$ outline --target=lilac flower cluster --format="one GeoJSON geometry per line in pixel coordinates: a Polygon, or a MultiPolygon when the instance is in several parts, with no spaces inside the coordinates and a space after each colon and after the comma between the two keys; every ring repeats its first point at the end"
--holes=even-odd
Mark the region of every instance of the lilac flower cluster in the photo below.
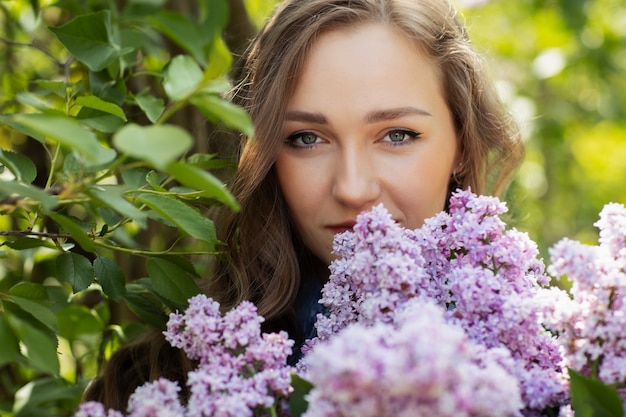
{"type": "Polygon", "coordinates": [[[374,417],[421,416],[460,417],[519,416],[522,403],[517,382],[495,359],[503,352],[488,352],[481,346],[471,342],[461,328],[445,321],[442,309],[425,299],[414,298],[402,307],[403,314],[395,315],[393,324],[380,322],[373,324],[353,323],[327,342],[318,344],[310,354],[311,367],[309,377],[315,386],[309,395],[309,408],[303,417],[374,417]]]}
{"type": "MultiPolygon", "coordinates": [[[[318,316],[318,338],[309,342],[304,352],[315,351],[317,345],[329,339],[352,323],[367,325],[392,322],[404,304],[419,296],[430,298],[444,310],[447,321],[462,328],[471,340],[488,350],[501,348],[509,352],[501,363],[519,382],[526,415],[532,415],[546,408],[559,406],[567,400],[567,375],[559,345],[542,324],[548,301],[546,285],[549,281],[535,243],[525,234],[514,230],[507,230],[499,216],[507,211],[505,204],[493,197],[477,196],[469,191],[456,191],[450,200],[449,213],[442,212],[426,221],[422,229],[407,230],[396,224],[381,205],[359,216],[353,232],[347,232],[337,237],[334,248],[340,258],[331,264],[331,277],[323,291],[321,302],[329,308],[328,317],[318,316]]],[[[306,355],[299,368],[303,373],[317,366],[306,355]]],[[[413,343],[432,343],[431,335],[425,334],[413,343]]]]}
{"type": "Polygon", "coordinates": [[[615,384],[619,387],[626,387],[626,208],[620,204],[613,203],[606,205],[600,214],[600,219],[594,224],[599,230],[599,246],[587,245],[565,238],[550,248],[551,264],[548,271],[556,277],[566,276],[571,282],[570,298],[562,296],[558,303],[553,303],[553,308],[548,316],[552,328],[559,333],[559,341],[567,352],[568,364],[571,368],[586,375],[596,377],[608,384],[615,384]]]}
{"type": "Polygon", "coordinates": [[[304,350],[305,354],[316,342],[327,340],[349,324],[357,321],[366,324],[372,324],[378,321],[391,322],[393,318],[393,313],[408,300],[416,296],[429,281],[424,269],[424,264],[420,249],[412,231],[402,228],[394,222],[389,213],[381,204],[369,211],[359,215],[352,232],[345,232],[337,236],[334,243],[335,253],[340,257],[330,265],[331,275],[328,284],[323,288],[320,302],[329,308],[329,315],[318,315],[316,326],[318,337],[308,343],[304,350]]]}
{"type": "Polygon", "coordinates": [[[506,224],[498,217],[507,211],[506,205],[495,197],[477,196],[468,191],[457,191],[450,200],[449,213],[442,213],[427,221],[419,231],[428,273],[441,289],[439,303],[447,306],[447,315],[451,321],[461,326],[471,338],[489,348],[503,347],[509,350],[513,359],[508,369],[519,381],[527,414],[566,403],[568,393],[567,374],[562,352],[555,337],[545,329],[543,321],[546,309],[551,308],[553,290],[545,287],[551,279],[547,276],[536,243],[526,234],[514,229],[506,230],[506,224]]]}
{"type": "MultiPolygon", "coordinates": [[[[184,314],[172,313],[167,324],[166,339],[172,346],[183,349],[189,358],[198,361],[198,366],[187,375],[187,383],[191,395],[184,407],[177,396],[180,389],[176,383],[163,379],[139,387],[130,398],[126,417],[171,417],[212,416],[237,417],[275,415],[283,411],[280,407],[291,391],[291,367],[287,365],[287,357],[291,354],[293,341],[288,338],[286,332],[274,333],[261,333],[261,324],[263,320],[252,303],[244,302],[222,316],[219,303],[201,294],[189,299],[189,306],[184,314]]],[[[97,403],[84,403],[74,417],[123,417],[122,414],[110,410],[105,415],[102,405],[97,403]]]]}

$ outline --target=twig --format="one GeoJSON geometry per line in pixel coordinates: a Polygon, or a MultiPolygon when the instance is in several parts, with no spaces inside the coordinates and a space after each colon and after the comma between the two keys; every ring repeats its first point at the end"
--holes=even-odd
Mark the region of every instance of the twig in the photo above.
{"type": "Polygon", "coordinates": [[[19,42],[8,39],[0,36],[0,41],[8,45],[22,47],[29,47],[38,50],[47,56],[58,66],[64,69],[70,61],[71,62],[72,58],[70,57],[66,62],[62,62],[55,57],[54,55],[44,48],[33,41],[33,42],[29,43],[19,42]]]}
{"type": "Polygon", "coordinates": [[[23,230],[19,231],[0,231],[0,236],[32,236],[48,238],[52,239],[71,238],[71,234],[65,234],[45,232],[38,232],[30,230],[23,230]]]}

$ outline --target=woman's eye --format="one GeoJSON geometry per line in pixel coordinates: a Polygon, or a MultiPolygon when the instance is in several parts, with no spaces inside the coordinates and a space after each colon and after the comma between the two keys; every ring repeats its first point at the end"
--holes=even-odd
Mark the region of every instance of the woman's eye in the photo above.
{"type": "Polygon", "coordinates": [[[383,139],[383,141],[390,142],[397,144],[407,142],[418,137],[419,133],[409,130],[402,129],[393,130],[388,132],[383,139]]]}
{"type": "Polygon", "coordinates": [[[300,132],[294,134],[290,136],[287,140],[290,145],[298,147],[307,147],[313,145],[317,143],[321,140],[319,136],[311,132],[300,132]]]}

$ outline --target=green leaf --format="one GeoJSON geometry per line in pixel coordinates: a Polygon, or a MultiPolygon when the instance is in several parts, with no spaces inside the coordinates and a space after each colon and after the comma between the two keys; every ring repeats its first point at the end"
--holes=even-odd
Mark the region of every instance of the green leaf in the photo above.
{"type": "Polygon", "coordinates": [[[308,403],[305,396],[310,392],[313,387],[312,383],[296,374],[292,372],[291,377],[291,384],[294,390],[289,398],[289,409],[292,417],[299,417],[307,411],[308,403]]]}
{"type": "Polygon", "coordinates": [[[91,262],[83,256],[72,252],[67,252],[60,255],[56,258],[57,278],[61,281],[69,282],[72,286],[74,292],[79,292],[86,289],[93,283],[95,274],[91,262]]]}
{"type": "Polygon", "coordinates": [[[144,91],[134,97],[137,104],[140,108],[146,115],[151,122],[155,123],[163,112],[165,107],[163,99],[159,99],[148,94],[148,93],[144,91]]]}
{"type": "Polygon", "coordinates": [[[83,125],[95,130],[105,133],[113,133],[119,129],[120,127],[124,125],[124,121],[118,117],[102,111],[84,107],[77,113],[76,117],[80,122],[83,125]]]}
{"type": "Polygon", "coordinates": [[[140,319],[158,329],[165,329],[168,317],[156,301],[142,293],[142,289],[136,285],[132,284],[129,284],[124,298],[128,306],[133,313],[137,315],[140,319]]]}
{"type": "Polygon", "coordinates": [[[232,55],[222,38],[218,36],[214,38],[211,46],[208,65],[204,73],[205,79],[210,80],[226,75],[232,64],[232,55]]]}
{"type": "Polygon", "coordinates": [[[235,199],[225,185],[219,180],[208,172],[194,166],[177,162],[173,162],[168,166],[166,171],[171,175],[179,182],[184,185],[191,188],[202,191],[201,197],[213,198],[229,206],[235,211],[239,210],[239,206],[235,199]]]}
{"type": "Polygon", "coordinates": [[[167,190],[161,186],[161,184],[166,178],[164,175],[160,174],[153,170],[151,170],[151,171],[147,173],[145,178],[147,182],[154,190],[163,192],[167,192],[167,190]]]}
{"type": "Polygon", "coordinates": [[[128,120],[127,119],[121,107],[113,103],[107,102],[96,96],[90,95],[92,96],[80,96],[76,98],[75,103],[77,105],[101,111],[107,113],[111,114],[125,121],[128,120]]]}
{"type": "Polygon", "coordinates": [[[101,204],[109,207],[126,217],[127,217],[135,221],[140,227],[145,229],[147,225],[146,221],[147,217],[146,213],[141,211],[126,199],[123,194],[125,188],[123,187],[111,185],[98,186],[99,189],[92,189],[89,193],[93,198],[101,204]]]}
{"type": "Polygon", "coordinates": [[[92,71],[99,71],[116,61],[120,54],[119,46],[111,43],[111,13],[108,9],[101,12],[77,16],[69,22],[62,26],[49,28],[76,59],[82,62],[92,71]]]}
{"type": "Polygon", "coordinates": [[[69,117],[53,116],[37,114],[22,114],[14,116],[14,120],[21,125],[25,126],[43,136],[54,140],[67,148],[75,151],[83,157],[88,162],[94,164],[99,164],[106,163],[111,161],[110,149],[105,148],[99,144],[96,135],[92,132],[84,129],[76,119],[69,117]]]}
{"type": "Polygon", "coordinates": [[[104,325],[96,314],[84,305],[75,304],[71,304],[61,309],[57,314],[57,318],[59,329],[59,334],[71,342],[75,340],[82,335],[99,333],[103,330],[104,325]]]}
{"type": "Polygon", "coordinates": [[[64,115],[64,113],[58,108],[60,103],[54,101],[53,98],[44,95],[40,93],[21,92],[16,95],[17,102],[18,101],[25,106],[33,107],[43,113],[53,115],[64,115]]]}
{"type": "Polygon", "coordinates": [[[190,156],[186,159],[188,163],[204,170],[223,169],[235,169],[237,165],[235,161],[227,159],[223,159],[217,158],[215,154],[208,154],[198,153],[190,156]]]}
{"type": "Polygon", "coordinates": [[[149,260],[147,266],[149,275],[152,280],[153,287],[157,294],[176,303],[185,306],[187,305],[187,300],[201,292],[191,277],[182,269],[175,264],[163,259],[154,258],[149,260]]]}
{"type": "Polygon", "coordinates": [[[91,71],[89,73],[89,84],[91,88],[91,92],[95,95],[107,101],[115,103],[121,106],[126,99],[127,89],[124,79],[119,79],[112,76],[108,70],[97,71],[99,72],[91,71]]]}
{"type": "Polygon", "coordinates": [[[0,115],[0,121],[15,130],[29,137],[31,137],[41,143],[45,143],[45,136],[38,132],[20,123],[14,119],[15,114],[5,115],[0,115]]]}
{"type": "Polygon", "coordinates": [[[27,184],[23,184],[13,181],[0,180],[0,194],[3,194],[7,196],[16,196],[22,198],[28,198],[37,202],[46,210],[50,210],[57,206],[58,202],[57,197],[49,194],[37,187],[27,184]]]}
{"type": "Polygon", "coordinates": [[[183,232],[202,241],[207,242],[210,246],[210,251],[214,250],[216,239],[215,227],[211,220],[204,216],[194,208],[178,200],[168,196],[144,193],[138,196],[138,200],[143,202],[160,215],[176,226],[183,232]]]}
{"type": "Polygon", "coordinates": [[[121,172],[121,176],[123,181],[128,187],[135,188],[141,188],[147,185],[146,176],[150,171],[144,168],[131,168],[121,172]]]}
{"type": "Polygon", "coordinates": [[[207,62],[205,47],[207,41],[200,30],[197,24],[188,17],[174,12],[164,11],[154,16],[148,17],[148,20],[152,23],[162,32],[182,48],[189,53],[199,62],[204,66],[207,62]]]}
{"type": "Polygon", "coordinates": [[[167,261],[176,265],[176,266],[192,276],[193,277],[198,279],[201,278],[196,269],[193,263],[187,256],[175,255],[157,255],[158,258],[167,260],[167,261]]]}
{"type": "Polygon", "coordinates": [[[48,329],[54,333],[57,329],[57,322],[54,313],[47,307],[41,304],[41,302],[18,296],[9,296],[7,299],[20,307],[21,309],[29,314],[48,329]]]}
{"type": "Polygon", "coordinates": [[[586,377],[569,368],[571,400],[572,406],[575,413],[576,417],[624,417],[624,411],[621,399],[614,387],[609,386],[596,379],[586,377]]]}
{"type": "Polygon", "coordinates": [[[41,284],[26,282],[19,282],[9,289],[9,294],[11,295],[19,297],[40,300],[49,300],[47,288],[41,284]]]}
{"type": "Polygon", "coordinates": [[[80,245],[82,249],[88,252],[95,252],[96,247],[93,241],[82,229],[78,224],[68,217],[58,213],[47,213],[49,217],[53,220],[69,233],[76,242],[80,245]]]}
{"type": "Polygon", "coordinates": [[[56,249],[56,247],[51,241],[37,238],[25,237],[24,238],[20,238],[13,241],[8,241],[0,243],[0,246],[7,246],[15,250],[22,250],[31,249],[39,247],[44,247],[52,249],[56,249]]]}
{"type": "Polygon", "coordinates": [[[207,81],[207,78],[205,74],[205,82],[199,92],[209,94],[215,94],[220,95],[226,93],[231,87],[230,83],[222,79],[215,79],[207,81]]]}
{"type": "Polygon", "coordinates": [[[21,154],[9,151],[3,151],[0,148],[0,164],[1,164],[8,168],[18,181],[21,181],[30,184],[36,179],[37,173],[36,167],[32,160],[21,154]]]}
{"type": "Polygon", "coordinates": [[[29,363],[34,367],[42,371],[50,373],[54,375],[58,375],[60,370],[57,354],[57,342],[56,337],[51,337],[46,333],[31,325],[28,321],[19,319],[17,316],[12,315],[7,317],[12,328],[15,333],[21,341],[24,348],[23,353],[29,359],[29,363]]]}
{"type": "Polygon", "coordinates": [[[207,43],[213,38],[209,34],[217,34],[221,33],[228,23],[229,19],[229,3],[224,0],[203,0],[198,2],[201,25],[200,27],[202,32],[205,36],[207,43]]]}
{"type": "Polygon", "coordinates": [[[126,291],[125,284],[126,282],[123,270],[116,264],[108,258],[100,256],[94,262],[95,275],[104,292],[108,297],[117,302],[121,301],[126,291]]]}
{"type": "Polygon", "coordinates": [[[192,94],[198,89],[203,77],[203,73],[199,66],[191,57],[184,55],[180,55],[173,58],[167,68],[163,82],[163,86],[166,93],[171,100],[178,101],[184,99],[192,94]]]}
{"type": "Polygon", "coordinates": [[[19,353],[18,339],[6,320],[4,314],[0,314],[0,339],[2,342],[2,349],[0,349],[0,367],[6,364],[12,363],[17,360],[19,353]]]}
{"type": "Polygon", "coordinates": [[[13,406],[13,417],[45,416],[58,415],[60,414],[49,411],[54,407],[49,406],[53,403],[64,400],[68,400],[73,401],[80,397],[83,387],[78,384],[74,385],[69,383],[63,378],[41,378],[29,382],[18,390],[15,394],[15,400],[13,406]]]}
{"type": "Polygon", "coordinates": [[[252,136],[254,131],[252,120],[246,111],[242,108],[215,95],[209,94],[202,94],[191,97],[190,102],[196,107],[209,119],[216,123],[222,122],[228,126],[239,130],[248,136],[252,136]]]}
{"type": "Polygon", "coordinates": [[[145,127],[134,124],[128,124],[118,131],[113,138],[113,143],[121,152],[141,160],[147,161],[157,168],[162,169],[186,151],[191,148],[193,141],[189,133],[179,127],[171,125],[156,125],[145,127]]]}
{"type": "Polygon", "coordinates": [[[67,95],[67,91],[69,86],[66,82],[62,81],[57,81],[42,79],[32,81],[34,84],[40,87],[45,91],[50,92],[62,99],[65,100],[67,95]]]}

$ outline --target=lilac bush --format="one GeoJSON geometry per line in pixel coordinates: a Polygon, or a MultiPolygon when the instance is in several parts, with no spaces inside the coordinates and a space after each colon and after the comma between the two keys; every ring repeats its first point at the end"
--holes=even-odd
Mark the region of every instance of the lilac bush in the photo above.
{"type": "Polygon", "coordinates": [[[519,416],[522,403],[517,382],[497,361],[503,352],[491,352],[472,342],[460,327],[447,323],[444,318],[443,310],[428,300],[414,297],[398,310],[401,314],[394,315],[394,323],[379,322],[369,325],[357,322],[349,325],[336,336],[316,346],[307,358],[310,363],[309,377],[314,386],[309,396],[309,408],[303,417],[363,417],[430,416],[449,417],[492,416],[496,417],[519,416]]]}
{"type": "MultiPolygon", "coordinates": [[[[542,320],[551,304],[546,294],[555,291],[544,287],[550,282],[535,243],[525,234],[513,229],[508,231],[499,216],[506,212],[506,205],[495,197],[477,196],[468,191],[456,191],[450,200],[449,213],[442,212],[426,221],[422,228],[408,231],[397,224],[382,205],[360,215],[352,232],[346,232],[336,238],[334,249],[339,258],[330,265],[331,274],[320,301],[330,309],[327,316],[319,315],[317,323],[318,337],[308,343],[304,350],[307,354],[353,323],[368,325],[391,322],[404,304],[418,296],[430,298],[443,309],[447,321],[462,328],[471,340],[487,349],[497,348],[506,349],[511,357],[502,364],[519,382],[526,415],[531,415],[550,407],[558,407],[568,400],[567,370],[557,340],[544,328],[542,320]]],[[[311,361],[306,357],[297,368],[306,373],[311,361]]],[[[429,335],[414,343],[429,343],[429,335]]]]}
{"type": "Polygon", "coordinates": [[[600,218],[595,224],[599,230],[599,246],[586,245],[567,238],[560,241],[550,249],[551,263],[548,271],[557,277],[566,276],[571,283],[570,294],[572,299],[564,298],[558,303],[554,303],[550,316],[552,328],[559,333],[559,341],[566,351],[569,367],[585,375],[597,377],[604,382],[622,388],[626,387],[626,209],[622,204],[606,204],[600,214],[600,218]]]}
{"type": "MultiPolygon", "coordinates": [[[[420,229],[410,230],[397,225],[382,204],[358,216],[354,230],[335,236],[334,249],[338,257],[330,266],[330,276],[319,301],[328,308],[328,313],[317,317],[318,336],[303,346],[304,356],[295,369],[286,365],[294,343],[285,332],[266,334],[261,332],[262,320],[253,304],[246,301],[223,315],[217,302],[201,294],[190,299],[186,312],[171,314],[165,334],[168,343],[181,349],[199,365],[186,376],[191,397],[181,402],[178,384],[162,378],[139,387],[131,397],[125,414],[92,402],[82,404],[74,417],[290,416],[288,400],[293,391],[290,374],[296,371],[313,385],[304,417],[403,416],[528,417],[550,415],[573,417],[576,405],[570,397],[568,368],[626,391],[626,209],[622,205],[608,204],[596,224],[600,231],[599,247],[564,239],[549,250],[553,263],[546,269],[535,243],[524,233],[506,227],[500,216],[507,212],[506,204],[493,197],[477,196],[468,191],[456,191],[450,201],[449,210],[428,218],[420,229]],[[549,286],[551,276],[567,276],[572,284],[568,292],[549,286]]],[[[615,393],[612,415],[623,417],[623,406],[615,393]]],[[[606,396],[592,400],[605,405],[606,396]]],[[[593,395],[583,387],[582,398],[593,395]]]]}
{"type": "MultiPolygon", "coordinates": [[[[162,379],[141,386],[132,394],[128,406],[126,417],[197,417],[210,416],[237,417],[268,416],[282,413],[283,401],[289,396],[291,389],[291,367],[287,365],[287,357],[291,354],[293,341],[288,338],[286,332],[274,333],[261,333],[262,317],[257,314],[256,308],[251,302],[244,302],[222,316],[219,303],[201,294],[189,299],[189,306],[184,314],[172,313],[167,324],[166,339],[172,346],[183,349],[189,358],[198,361],[198,366],[188,374],[187,381],[191,394],[186,404],[182,405],[178,394],[180,387],[174,382],[162,379]]],[[[75,417],[122,417],[121,413],[109,410],[105,415],[102,406],[96,403],[87,403],[82,405],[75,417]]]]}

